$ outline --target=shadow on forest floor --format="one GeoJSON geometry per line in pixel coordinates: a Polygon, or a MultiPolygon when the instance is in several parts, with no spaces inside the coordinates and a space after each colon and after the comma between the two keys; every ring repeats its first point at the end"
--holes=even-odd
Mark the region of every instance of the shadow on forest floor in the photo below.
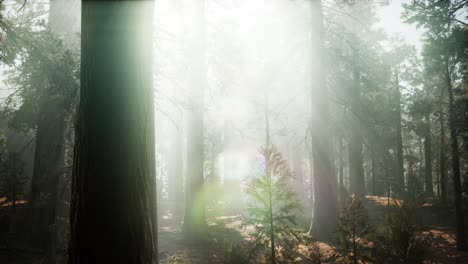
{"type": "Polygon", "coordinates": [[[240,216],[228,216],[218,217],[208,222],[208,237],[206,242],[194,245],[185,242],[183,236],[181,228],[182,218],[178,215],[167,211],[160,217],[160,229],[158,237],[161,263],[212,263],[223,263],[224,247],[230,243],[235,243],[247,239],[246,235],[241,233],[243,231],[236,226],[241,223],[240,216]]]}
{"type": "MultiPolygon", "coordinates": [[[[455,215],[454,208],[450,206],[446,206],[438,204],[431,197],[415,207],[413,214],[415,218],[414,221],[419,234],[430,234],[433,238],[434,242],[430,250],[431,254],[431,263],[450,264],[455,264],[468,263],[468,252],[461,252],[456,249],[455,221],[454,223],[455,215]]],[[[377,225],[383,221],[386,212],[396,209],[391,207],[392,203],[402,203],[402,200],[393,200],[383,196],[366,196],[366,207],[369,213],[370,219],[377,225]]],[[[468,215],[465,215],[465,219],[468,219],[468,215]]]]}

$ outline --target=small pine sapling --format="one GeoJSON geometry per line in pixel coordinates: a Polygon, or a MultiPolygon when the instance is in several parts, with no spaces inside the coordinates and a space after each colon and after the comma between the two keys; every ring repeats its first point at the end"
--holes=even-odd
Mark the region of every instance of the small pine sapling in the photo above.
{"type": "Polygon", "coordinates": [[[291,257],[295,242],[300,241],[299,232],[295,229],[296,223],[296,212],[302,210],[302,206],[296,196],[296,194],[289,186],[293,174],[279,151],[274,146],[262,148],[260,151],[262,157],[265,161],[264,166],[264,173],[259,177],[252,179],[247,185],[246,192],[250,199],[248,206],[248,212],[249,214],[243,226],[253,226],[254,244],[269,247],[271,263],[276,263],[279,249],[283,257],[291,257]]]}

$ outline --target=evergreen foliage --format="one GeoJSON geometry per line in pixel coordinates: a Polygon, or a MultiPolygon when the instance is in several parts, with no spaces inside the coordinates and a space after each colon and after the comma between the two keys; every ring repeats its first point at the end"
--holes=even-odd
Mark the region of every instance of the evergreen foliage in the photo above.
{"type": "Polygon", "coordinates": [[[276,262],[277,254],[280,250],[283,257],[290,257],[291,250],[294,246],[294,241],[300,240],[298,232],[295,228],[296,224],[296,213],[301,210],[301,205],[298,200],[295,193],[289,186],[293,174],[286,161],[278,150],[273,146],[260,149],[261,156],[265,161],[265,173],[259,177],[252,179],[247,186],[246,192],[251,199],[248,205],[248,216],[244,223],[244,226],[254,226],[254,245],[260,244],[271,248],[272,252],[271,259],[272,264],[276,262]]]}

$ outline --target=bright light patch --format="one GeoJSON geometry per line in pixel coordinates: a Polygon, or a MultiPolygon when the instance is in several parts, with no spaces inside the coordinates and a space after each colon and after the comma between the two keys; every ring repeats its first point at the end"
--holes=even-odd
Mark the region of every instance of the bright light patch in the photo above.
{"type": "Polygon", "coordinates": [[[226,119],[233,121],[241,121],[244,119],[248,118],[249,114],[249,104],[243,98],[237,97],[227,97],[222,100],[222,108],[221,112],[223,117],[226,119]]]}

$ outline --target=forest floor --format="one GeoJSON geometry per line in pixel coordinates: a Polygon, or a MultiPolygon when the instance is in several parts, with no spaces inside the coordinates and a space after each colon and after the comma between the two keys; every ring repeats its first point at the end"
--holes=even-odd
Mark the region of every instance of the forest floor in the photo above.
{"type": "MultiPolygon", "coordinates": [[[[173,214],[169,211],[162,211],[160,215],[159,247],[161,264],[210,264],[223,263],[226,256],[239,249],[231,246],[250,239],[249,234],[251,230],[242,227],[242,215],[235,213],[228,213],[220,217],[214,217],[215,212],[208,212],[208,231],[210,239],[203,243],[194,245],[186,242],[183,238],[180,226],[182,221],[180,214],[173,214]]],[[[432,234],[435,239],[431,249],[431,263],[450,264],[468,264],[468,252],[461,252],[456,250],[453,220],[453,209],[446,207],[434,206],[429,199],[424,205],[418,207],[418,229],[420,233],[432,234]]],[[[1,231],[8,229],[0,224],[0,263],[11,264],[40,264],[47,263],[46,258],[39,252],[21,248],[11,248],[4,244],[5,239],[12,235],[1,231]]],[[[297,248],[299,257],[294,263],[312,263],[310,259],[312,252],[318,248],[321,256],[328,256],[333,250],[333,244],[319,241],[314,244],[315,248],[310,245],[300,244],[297,248]]],[[[386,197],[375,197],[369,196],[366,200],[366,206],[370,215],[370,220],[379,223],[388,209],[388,201],[386,197]]],[[[5,202],[0,200],[0,218],[9,212],[9,207],[5,202]]],[[[261,255],[256,258],[256,263],[266,263],[265,259],[261,255]]],[[[65,263],[64,256],[59,256],[59,263],[65,263]]],[[[17,210],[21,210],[24,204],[20,203],[17,210]]]]}
{"type": "MultiPolygon", "coordinates": [[[[196,264],[223,263],[224,259],[229,252],[230,245],[250,240],[249,234],[251,230],[242,227],[242,215],[236,214],[210,218],[208,231],[212,241],[205,244],[192,245],[184,242],[180,226],[182,219],[169,212],[164,212],[160,220],[159,244],[161,263],[180,264],[196,264]]],[[[461,252],[456,249],[454,225],[452,221],[454,212],[451,208],[432,205],[431,199],[417,208],[417,229],[420,234],[432,234],[432,245],[430,249],[430,260],[424,263],[439,264],[468,264],[468,252],[461,252]]],[[[387,197],[367,196],[365,205],[368,210],[371,222],[379,223],[383,221],[386,210],[391,210],[388,203],[387,197]]],[[[299,257],[293,263],[311,263],[312,254],[311,250],[316,250],[309,244],[300,244],[297,248],[299,257]]],[[[334,247],[332,243],[318,241],[314,244],[318,247],[322,257],[332,254],[334,247]]],[[[255,263],[265,263],[265,259],[261,257],[256,259],[255,263]]]]}

